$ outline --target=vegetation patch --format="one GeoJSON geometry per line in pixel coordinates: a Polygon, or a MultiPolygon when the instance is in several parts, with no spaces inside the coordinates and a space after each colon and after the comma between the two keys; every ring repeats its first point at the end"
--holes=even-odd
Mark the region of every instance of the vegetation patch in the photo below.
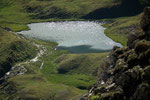
{"type": "Polygon", "coordinates": [[[58,64],[57,71],[58,69],[58,73],[63,74],[70,73],[68,74],[75,73],[89,75],[93,76],[97,76],[96,72],[95,72],[100,65],[99,64],[103,62],[104,62],[104,60],[108,54],[109,53],[93,53],[89,54],[66,54],[61,56],[57,59],[56,59],[55,63],[58,64]]]}
{"type": "MultiPolygon", "coordinates": [[[[24,65],[28,72],[23,75],[19,75],[9,79],[8,81],[11,83],[15,83],[15,89],[18,91],[13,93],[8,96],[7,89],[8,88],[4,89],[0,88],[0,94],[1,98],[6,98],[21,99],[47,99],[52,98],[56,100],[60,100],[60,98],[63,100],[68,100],[77,99],[81,97],[81,95],[86,94],[88,86],[96,82],[97,69],[96,69],[103,60],[106,57],[107,53],[87,54],[70,54],[66,51],[62,50],[55,50],[57,43],[51,42],[45,42],[38,40],[34,40],[34,42],[43,46],[47,49],[45,53],[42,57],[40,57],[38,62],[32,62],[29,64],[24,65]],[[59,67],[64,64],[69,67],[72,64],[68,62],[70,62],[73,60],[81,60],[78,58],[81,58],[83,62],[79,63],[82,65],[80,65],[76,68],[72,70],[69,70],[70,72],[64,74],[60,74],[58,70],[59,67]],[[42,68],[41,69],[42,62],[43,64],[42,68]],[[88,62],[91,60],[90,64],[88,62]]],[[[78,65],[78,61],[73,63],[75,64],[73,65],[78,65]]],[[[12,84],[7,84],[8,86],[12,84]]]]}
{"type": "Polygon", "coordinates": [[[105,31],[105,34],[112,39],[117,42],[119,42],[123,45],[126,45],[127,43],[127,39],[129,38],[127,38],[129,34],[133,33],[133,34],[137,33],[137,30],[139,26],[140,22],[140,16],[142,15],[138,15],[138,16],[129,17],[125,17],[108,20],[109,19],[105,20],[109,22],[107,24],[106,22],[103,26],[107,28],[105,31]]]}
{"type": "Polygon", "coordinates": [[[1,28],[0,29],[0,73],[1,71],[0,77],[2,77],[6,72],[10,70],[13,65],[18,62],[28,60],[26,59],[30,59],[34,57],[35,57],[36,53],[36,47],[34,46],[26,40],[16,35],[1,28]]]}

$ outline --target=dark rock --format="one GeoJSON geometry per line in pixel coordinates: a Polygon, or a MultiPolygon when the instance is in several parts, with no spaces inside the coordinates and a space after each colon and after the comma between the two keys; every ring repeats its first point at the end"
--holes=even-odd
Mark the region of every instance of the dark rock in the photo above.
{"type": "Polygon", "coordinates": [[[101,78],[105,83],[109,77],[109,75],[107,71],[103,71],[101,75],[101,78]]]}
{"type": "Polygon", "coordinates": [[[97,84],[93,84],[89,86],[88,87],[88,91],[89,91],[93,88],[97,88],[98,87],[97,84]]]}
{"type": "Polygon", "coordinates": [[[114,46],[112,50],[114,51],[120,48],[121,47],[115,46],[114,46]]]}
{"type": "Polygon", "coordinates": [[[135,46],[135,50],[138,55],[138,58],[140,62],[138,63],[142,66],[146,66],[145,65],[147,66],[149,64],[150,64],[149,62],[150,56],[149,57],[150,53],[150,41],[142,40],[138,42],[137,43],[135,46]]]}
{"type": "Polygon", "coordinates": [[[134,66],[138,65],[138,56],[135,52],[135,51],[132,50],[128,56],[127,59],[127,63],[130,69],[131,68],[134,66]]]}
{"type": "Polygon", "coordinates": [[[149,40],[150,40],[150,7],[148,7],[144,9],[144,13],[142,17],[141,24],[141,26],[144,32],[145,36],[146,39],[149,40]]]}
{"type": "Polygon", "coordinates": [[[95,94],[102,93],[106,92],[106,85],[102,85],[98,87],[97,87],[94,92],[95,94]]]}
{"type": "Polygon", "coordinates": [[[150,27],[150,7],[148,7],[144,9],[144,13],[141,20],[141,27],[145,32],[147,29],[149,25],[150,27]]]}
{"type": "Polygon", "coordinates": [[[10,62],[8,61],[10,60],[6,61],[0,64],[0,78],[4,76],[4,74],[8,72],[11,68],[12,66],[10,62]]]}
{"type": "Polygon", "coordinates": [[[136,91],[132,98],[130,99],[133,100],[150,100],[150,87],[148,83],[143,83],[140,85],[139,86],[136,91]]]}
{"type": "Polygon", "coordinates": [[[142,40],[138,42],[137,42],[134,48],[137,54],[138,52],[138,54],[144,52],[148,49],[150,48],[150,41],[142,40]]]}
{"type": "Polygon", "coordinates": [[[150,66],[147,66],[144,70],[142,74],[142,78],[143,82],[148,82],[150,85],[150,66]]]}
{"type": "Polygon", "coordinates": [[[16,83],[10,82],[5,81],[5,82],[1,84],[0,90],[7,94],[12,95],[16,93],[17,91],[15,84],[16,83]]]}
{"type": "Polygon", "coordinates": [[[134,43],[138,36],[136,35],[138,34],[129,34],[128,37],[127,45],[129,48],[133,48],[135,43],[134,43]]]}
{"type": "Polygon", "coordinates": [[[132,96],[133,92],[134,93],[137,86],[140,82],[140,78],[141,74],[138,68],[136,69],[131,69],[130,71],[130,69],[127,71],[121,74],[121,75],[118,80],[116,80],[117,85],[121,86],[126,96],[126,97],[130,98],[128,97],[132,96]]]}
{"type": "Polygon", "coordinates": [[[105,93],[101,94],[101,97],[97,100],[124,100],[124,96],[122,95],[124,95],[122,91],[120,90],[114,90],[116,91],[112,91],[105,93]]]}
{"type": "Polygon", "coordinates": [[[101,78],[101,82],[98,82],[97,86],[92,88],[92,95],[93,96],[89,95],[89,98],[95,98],[92,100],[150,100],[150,7],[146,8],[145,8],[143,16],[141,22],[141,33],[137,35],[132,33],[129,37],[128,43],[128,47],[118,48],[120,47],[114,47],[112,51],[109,56],[110,61],[109,66],[113,66],[112,67],[108,67],[100,77],[105,76],[106,80],[101,78]]]}
{"type": "Polygon", "coordinates": [[[124,70],[125,67],[126,69],[126,64],[124,60],[122,59],[118,59],[116,63],[116,66],[114,68],[114,73],[118,73],[119,71],[124,70]]]}
{"type": "Polygon", "coordinates": [[[109,56],[110,60],[111,63],[110,63],[112,67],[113,68],[116,64],[117,59],[120,57],[121,59],[120,55],[122,55],[126,50],[127,52],[127,48],[126,47],[122,48],[117,47],[115,46],[109,56]]]}

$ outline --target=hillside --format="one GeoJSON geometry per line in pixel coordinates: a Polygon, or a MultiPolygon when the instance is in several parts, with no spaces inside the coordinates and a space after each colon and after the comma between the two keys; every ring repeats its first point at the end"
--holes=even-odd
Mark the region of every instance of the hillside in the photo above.
{"type": "MultiPolygon", "coordinates": [[[[119,62],[118,58],[124,59],[129,58],[128,54],[133,54],[133,58],[131,57],[131,62],[126,63],[133,63],[132,60],[135,60],[134,53],[138,59],[136,62],[147,58],[144,57],[149,57],[149,40],[144,41],[144,43],[140,41],[137,43],[137,47],[133,47],[132,42],[139,39],[139,37],[141,41],[145,35],[138,36],[133,34],[139,33],[140,21],[141,13],[144,7],[150,5],[149,0],[82,0],[0,0],[0,99],[3,100],[41,100],[39,99],[48,100],[74,100],[78,99],[83,95],[87,94],[87,90],[90,85],[96,82],[97,76],[103,74],[102,70],[107,69],[108,66],[101,67],[100,64],[107,65],[107,61],[108,52],[104,53],[78,54],[71,54],[64,50],[56,50],[57,43],[45,41],[38,40],[25,37],[21,35],[16,34],[15,32],[23,30],[28,30],[29,28],[26,24],[31,23],[53,21],[62,21],[79,20],[106,21],[103,26],[108,28],[105,31],[106,35],[113,39],[113,40],[121,43],[121,44],[130,46],[130,48],[114,48],[112,55],[116,54],[118,62],[119,62]],[[127,36],[132,33],[131,39],[127,42],[127,36]],[[138,51],[138,48],[142,49],[142,51],[138,51]],[[131,51],[136,48],[137,51],[131,51]],[[124,9],[128,6],[129,5],[128,9],[124,9]],[[147,47],[148,48],[144,48],[143,45],[147,47]],[[132,36],[136,38],[132,38],[132,36]]],[[[145,73],[147,74],[148,65],[143,66],[140,64],[140,68],[142,67],[142,71],[139,76],[145,77],[145,73]]],[[[98,83],[93,90],[95,94],[92,93],[91,99],[96,99],[100,97],[99,94],[95,93],[96,89],[100,87],[98,83]]],[[[115,68],[115,72],[122,70],[122,65],[121,68],[116,64],[115,68]]],[[[145,26],[150,24],[141,24],[144,32],[148,32],[145,26]]],[[[140,78],[138,81],[141,81],[135,86],[142,86],[143,79],[140,78]]],[[[149,83],[145,82],[144,86],[149,86],[149,83]]],[[[144,20],[141,22],[148,22],[150,21],[144,20]]],[[[147,60],[143,63],[149,64],[147,60]]],[[[136,91],[133,88],[132,94],[136,91]]],[[[115,73],[112,75],[121,75],[115,73]]],[[[104,84],[109,86],[111,84],[104,84]]]]}
{"type": "Polygon", "coordinates": [[[29,41],[18,36],[11,32],[9,32],[1,28],[0,29],[0,77],[2,77],[5,73],[9,71],[14,64],[21,61],[25,61],[25,60],[33,58],[36,54],[36,47],[30,44],[29,41]]]}
{"type": "Polygon", "coordinates": [[[51,21],[55,21],[76,20],[86,20],[90,19],[95,20],[110,18],[114,18],[116,19],[111,19],[108,24],[104,25],[104,26],[109,28],[109,29],[105,31],[106,35],[113,39],[113,40],[121,43],[126,46],[128,32],[129,33],[131,31],[135,32],[135,28],[139,22],[138,19],[140,18],[140,14],[138,17],[137,15],[141,13],[144,7],[150,5],[149,1],[147,0],[93,0],[85,0],[87,1],[81,0],[0,0],[0,26],[8,30],[17,31],[26,30],[30,29],[26,26],[26,24],[36,22],[51,21]],[[126,9],[126,6],[128,6],[128,9],[126,9]],[[118,17],[123,17],[121,18],[116,18],[118,17]],[[126,29],[130,29],[131,30],[126,30],[126,29]],[[131,6],[134,5],[134,7],[131,6]],[[82,19],[85,18],[87,19],[82,19]]]}
{"type": "Polygon", "coordinates": [[[0,20],[1,26],[6,27],[14,31],[18,31],[24,29],[28,29],[28,27],[24,25],[28,24],[27,23],[43,21],[48,21],[48,19],[53,21],[54,20],[62,19],[79,18],[84,15],[87,14],[97,8],[105,6],[114,5],[117,3],[115,2],[114,4],[113,0],[109,1],[103,0],[98,0],[92,1],[94,0],[89,0],[85,2],[84,0],[0,0],[1,7],[0,12],[0,20]]]}
{"type": "MultiPolygon", "coordinates": [[[[24,25],[28,24],[26,23],[45,21],[57,21],[61,19],[65,20],[70,19],[74,20],[78,20],[81,18],[85,18],[82,16],[89,16],[91,12],[92,13],[94,13],[97,15],[92,15],[90,19],[95,19],[100,18],[96,16],[100,16],[103,18],[111,18],[114,16],[117,17],[131,16],[136,15],[142,12],[144,4],[143,5],[137,0],[93,0],[87,0],[86,2],[83,0],[0,0],[0,26],[9,28],[10,30],[17,31],[28,29],[28,27],[24,25]],[[103,17],[102,15],[94,11],[98,9],[100,10],[103,9],[112,9],[112,7],[115,7],[121,11],[116,11],[110,12],[106,10],[107,11],[101,11],[104,12],[103,17]],[[127,5],[130,5],[126,11],[124,11],[124,10],[127,5]],[[118,6],[121,7],[123,6],[125,8],[117,8],[118,6]],[[129,8],[130,13],[128,15],[128,10],[129,8]],[[121,16],[115,15],[117,14],[121,14],[121,16]],[[112,16],[112,17],[107,17],[107,15],[108,15],[112,16]],[[135,5],[135,7],[132,7],[132,5],[135,5]],[[132,12],[135,12],[133,15],[132,12]],[[123,14],[121,13],[119,12],[123,12],[123,14]],[[104,16],[105,14],[106,16],[106,17],[104,16]]],[[[143,0],[139,0],[141,1],[143,0]]]]}
{"type": "Polygon", "coordinates": [[[139,1],[137,0],[114,0],[113,2],[119,3],[116,5],[111,6],[107,7],[109,6],[99,8],[84,16],[83,17],[83,18],[90,19],[98,19],[111,18],[115,18],[127,16],[134,16],[142,12],[143,11],[143,7],[139,1]]]}
{"type": "MultiPolygon", "coordinates": [[[[2,78],[1,77],[2,83],[0,86],[0,99],[9,99],[14,100],[23,99],[40,99],[69,100],[77,99],[81,97],[82,95],[87,93],[87,87],[91,84],[95,83],[97,74],[96,70],[99,66],[99,63],[103,62],[104,58],[106,58],[106,57],[108,53],[92,54],[69,54],[65,51],[61,50],[55,50],[56,45],[58,44],[51,42],[45,42],[37,40],[32,40],[31,38],[31,43],[35,43],[39,45],[37,53],[38,52],[44,52],[44,54],[38,58],[38,61],[27,59],[24,63],[24,61],[19,62],[13,66],[14,68],[2,78]],[[62,73],[59,71],[60,69],[67,70],[67,73],[62,73]],[[71,66],[75,67],[72,69],[70,69],[70,65],[71,66]]],[[[35,56],[36,55],[30,54],[31,55],[35,56]]]]}
{"type": "Polygon", "coordinates": [[[128,38],[128,35],[131,33],[136,34],[138,29],[139,29],[140,25],[140,21],[141,15],[140,13],[139,15],[127,17],[122,17],[113,19],[109,19],[107,24],[106,22],[103,26],[107,28],[105,31],[105,34],[112,39],[117,42],[119,42],[123,45],[126,46],[128,38]]]}
{"type": "MultiPolygon", "coordinates": [[[[128,40],[128,44],[127,47],[120,48],[116,47],[114,47],[113,51],[110,53],[109,58],[104,67],[108,70],[104,70],[102,74],[100,75],[99,80],[97,83],[92,85],[89,89],[88,99],[93,100],[149,100],[150,98],[149,96],[150,92],[150,76],[149,78],[150,72],[150,39],[150,8],[146,8],[144,9],[144,13],[142,16],[140,24],[141,28],[141,29],[138,30],[138,34],[131,34],[128,40]]],[[[86,98],[82,100],[86,100],[88,98],[84,97],[86,98]]]]}

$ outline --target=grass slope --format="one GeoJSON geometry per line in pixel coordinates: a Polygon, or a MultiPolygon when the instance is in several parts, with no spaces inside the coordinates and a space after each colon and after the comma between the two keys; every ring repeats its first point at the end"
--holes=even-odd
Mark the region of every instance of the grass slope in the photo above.
{"type": "MultiPolygon", "coordinates": [[[[80,0],[33,0],[0,0],[0,26],[4,28],[9,29],[13,31],[18,31],[30,29],[25,25],[28,23],[36,22],[51,21],[55,21],[74,20],[83,20],[79,18],[97,9],[104,8],[109,8],[120,4],[120,1],[108,0],[86,0],[88,1],[80,0]],[[64,16],[66,17],[61,17],[64,16]]],[[[132,17],[126,17],[118,18],[114,19],[112,23],[107,24],[103,25],[105,26],[109,29],[105,30],[106,35],[113,39],[113,40],[121,43],[124,45],[126,45],[127,38],[127,34],[131,31],[133,32],[133,28],[138,24],[139,16],[136,16],[132,17]],[[129,32],[128,30],[129,28],[129,32]]]]}
{"type": "Polygon", "coordinates": [[[25,99],[49,99],[51,98],[55,100],[73,100],[78,98],[82,95],[86,93],[87,93],[87,87],[92,84],[96,82],[96,77],[92,74],[87,72],[93,72],[94,71],[96,73],[94,69],[98,67],[99,63],[103,62],[103,58],[107,57],[107,53],[101,54],[81,54],[77,55],[73,54],[69,54],[65,51],[61,50],[54,50],[57,45],[57,44],[53,42],[46,42],[35,40],[36,43],[41,44],[47,48],[47,51],[45,55],[39,59],[39,61],[34,63],[30,63],[24,67],[29,71],[25,74],[23,75],[16,76],[8,80],[8,84],[4,87],[0,87],[0,97],[3,99],[7,97],[8,98],[12,98],[15,100],[20,98],[25,99]],[[74,69],[74,71],[72,70],[71,69],[70,73],[65,74],[61,74],[58,72],[58,68],[62,63],[66,63],[65,65],[69,67],[70,65],[74,64],[78,64],[78,62],[74,63],[71,62],[71,58],[72,59],[82,58],[82,56],[86,56],[87,58],[91,60],[91,62],[87,62],[90,60],[86,60],[81,63],[83,64],[79,64],[79,67],[74,69]],[[11,94],[8,93],[7,89],[9,89],[9,93],[10,92],[12,88],[8,88],[12,86],[14,83],[13,87],[18,91],[11,94]],[[64,56],[64,55],[68,57],[64,59],[61,59],[61,63],[57,61],[64,56]],[[40,67],[42,62],[44,62],[43,68],[41,70],[40,67]],[[87,73],[81,70],[86,69],[87,73]]]}
{"type": "MultiPolygon", "coordinates": [[[[26,65],[26,69],[29,71],[24,75],[18,76],[12,78],[8,80],[8,84],[6,84],[3,88],[3,84],[0,88],[0,99],[15,99],[15,100],[19,98],[26,99],[33,99],[40,98],[49,99],[51,98],[60,100],[71,100],[77,98],[83,94],[85,94],[88,86],[96,82],[96,78],[91,73],[89,74],[81,72],[80,73],[80,74],[74,70],[74,72],[73,73],[63,74],[58,73],[58,69],[56,68],[60,65],[56,63],[55,63],[58,58],[63,55],[67,55],[69,60],[71,58],[76,60],[76,56],[69,54],[68,55],[66,51],[59,50],[61,51],[55,51],[54,49],[57,44],[52,42],[47,42],[37,41],[38,44],[41,44],[45,46],[48,50],[47,54],[42,57],[38,62],[30,64],[31,65],[26,65]],[[43,60],[44,64],[43,69],[39,69],[43,60]],[[10,92],[14,90],[14,92],[10,92]],[[16,89],[17,92],[15,92],[16,89]]],[[[9,54],[10,51],[14,54],[16,62],[23,61],[25,60],[27,55],[26,54],[30,54],[31,57],[35,56],[35,48],[34,48],[26,41],[24,41],[21,37],[21,39],[16,35],[11,33],[6,30],[19,31],[28,29],[29,28],[25,25],[28,23],[35,22],[48,21],[52,21],[57,20],[59,19],[33,19],[34,17],[32,16],[36,15],[36,11],[26,13],[26,7],[39,6],[44,8],[42,9],[47,9],[47,7],[53,8],[54,6],[56,7],[60,7],[60,9],[67,7],[65,10],[68,9],[67,12],[72,12],[72,13],[80,11],[79,15],[83,13],[88,7],[87,5],[91,5],[89,9],[89,10],[94,9],[95,5],[99,2],[98,0],[94,2],[91,0],[85,2],[81,0],[78,1],[73,0],[73,1],[65,0],[67,1],[61,0],[63,1],[56,0],[52,2],[44,0],[45,1],[34,0],[28,1],[30,0],[0,0],[0,26],[5,29],[7,29],[2,31],[3,35],[0,39],[1,39],[0,43],[2,46],[2,44],[6,45],[8,41],[11,45],[12,43],[15,48],[15,50],[9,51],[10,47],[8,46],[7,50],[3,51],[4,47],[3,47],[0,54],[3,59],[8,56],[4,54],[9,54]],[[28,47],[29,44],[30,49],[26,48],[23,48],[26,51],[22,52],[22,48],[22,47],[28,47]],[[64,4],[64,1],[68,5],[64,4]],[[83,3],[79,4],[80,1],[83,3]],[[82,7],[85,6],[86,8],[82,7]],[[85,8],[82,10],[80,9],[85,8]],[[15,51],[18,50],[18,52],[15,51]],[[40,4],[38,5],[35,4],[40,4]],[[8,40],[10,39],[11,41],[8,40]]],[[[97,55],[95,54],[92,55],[88,54],[85,56],[90,59],[94,59],[93,61],[89,63],[85,59],[85,63],[81,64],[78,68],[85,69],[83,68],[87,69],[87,71],[91,72],[99,65],[97,64],[103,60],[100,60],[101,54],[100,54],[95,57],[91,57],[97,55]],[[97,61],[96,57],[98,57],[97,61]],[[90,67],[89,69],[87,68],[90,67]]],[[[78,58],[82,57],[82,55],[78,55],[78,58]]],[[[102,57],[104,57],[104,54],[102,54],[102,57]]],[[[102,1],[104,2],[104,0],[100,0],[102,1]]],[[[75,69],[78,70],[79,72],[79,69],[75,69]]]]}
{"type": "MultiPolygon", "coordinates": [[[[120,5],[120,1],[108,0],[86,0],[88,1],[82,0],[29,0],[0,0],[0,26],[4,28],[9,29],[13,31],[18,31],[30,29],[25,25],[28,23],[38,22],[49,21],[55,21],[74,20],[83,20],[79,18],[85,15],[96,10],[97,9],[105,8],[109,8],[118,5],[120,5]]],[[[113,40],[121,43],[124,45],[126,45],[127,38],[127,34],[131,31],[133,32],[133,28],[138,24],[139,16],[136,16],[132,17],[126,17],[118,18],[114,19],[112,23],[106,24],[104,25],[109,29],[105,30],[106,35],[113,39],[113,40]],[[129,28],[129,32],[128,30],[129,28]]],[[[147,4],[147,3],[140,0],[143,5],[147,4]]]]}
{"type": "Polygon", "coordinates": [[[123,17],[109,20],[108,23],[104,24],[103,26],[107,28],[105,31],[105,34],[112,39],[117,42],[119,42],[123,45],[126,45],[127,41],[127,39],[128,35],[132,33],[136,33],[136,31],[140,23],[140,19],[141,13],[140,15],[129,17],[123,17]]]}
{"type": "Polygon", "coordinates": [[[25,30],[29,28],[26,25],[27,23],[45,21],[50,21],[57,20],[61,18],[62,18],[65,20],[64,18],[75,20],[78,20],[75,18],[78,18],[98,8],[111,6],[116,5],[116,2],[113,2],[113,0],[86,0],[88,1],[80,0],[40,0],[0,0],[0,26],[4,27],[4,28],[6,27],[14,31],[16,31],[25,30]],[[66,16],[67,17],[62,17],[62,16],[66,16]]]}
{"type": "Polygon", "coordinates": [[[57,66],[58,73],[63,74],[69,74],[73,73],[82,74],[94,76],[97,76],[96,72],[98,67],[99,67],[100,63],[102,63],[104,59],[108,54],[109,53],[93,53],[91,54],[66,54],[61,56],[57,59],[56,59],[55,63],[59,66],[57,66]]]}
{"type": "Polygon", "coordinates": [[[12,66],[17,62],[24,61],[24,60],[33,58],[36,54],[36,47],[32,45],[26,40],[18,36],[11,32],[9,32],[1,28],[0,29],[0,77],[4,75],[7,71],[9,71],[12,66]]]}

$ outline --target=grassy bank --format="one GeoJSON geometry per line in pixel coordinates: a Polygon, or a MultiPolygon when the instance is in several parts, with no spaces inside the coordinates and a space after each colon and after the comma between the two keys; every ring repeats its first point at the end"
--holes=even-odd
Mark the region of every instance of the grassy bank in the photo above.
{"type": "Polygon", "coordinates": [[[119,42],[123,45],[126,45],[127,41],[127,36],[132,33],[135,34],[133,33],[137,33],[136,31],[138,28],[139,27],[141,14],[136,16],[130,17],[124,17],[113,19],[107,20],[109,19],[105,20],[109,22],[103,25],[103,26],[107,28],[105,31],[105,34],[112,39],[117,42],[119,42]]]}
{"type": "Polygon", "coordinates": [[[79,98],[82,95],[87,93],[87,87],[92,84],[96,82],[96,70],[99,66],[100,63],[103,62],[104,58],[106,57],[108,53],[90,54],[70,54],[65,51],[61,50],[54,50],[57,45],[57,44],[53,42],[46,42],[35,40],[34,40],[37,44],[41,44],[45,47],[47,48],[47,52],[41,57],[40,58],[38,62],[35,62],[25,65],[25,68],[29,71],[23,75],[19,75],[9,79],[7,85],[4,87],[0,87],[0,97],[3,98],[12,98],[15,100],[19,98],[26,99],[37,99],[41,98],[46,99],[52,98],[55,100],[71,100],[79,98]],[[7,89],[10,89],[7,87],[11,87],[13,84],[13,87],[18,91],[11,94],[9,94],[7,89]],[[58,71],[59,67],[65,69],[69,72],[64,74],[58,71]],[[69,70],[68,69],[69,67],[70,66],[77,66],[73,69],[69,70]],[[42,68],[40,68],[40,67],[43,61],[44,63],[42,68]],[[72,61],[77,61],[73,64],[72,61]],[[77,62],[81,60],[84,62],[77,62]],[[86,59],[83,58],[87,57],[86,58],[86,59]]]}
{"type": "Polygon", "coordinates": [[[32,45],[31,45],[29,41],[18,36],[11,32],[9,32],[1,28],[0,29],[0,77],[2,77],[6,72],[10,70],[10,69],[14,64],[18,62],[25,61],[25,60],[33,58],[36,54],[36,47],[32,45]]]}

